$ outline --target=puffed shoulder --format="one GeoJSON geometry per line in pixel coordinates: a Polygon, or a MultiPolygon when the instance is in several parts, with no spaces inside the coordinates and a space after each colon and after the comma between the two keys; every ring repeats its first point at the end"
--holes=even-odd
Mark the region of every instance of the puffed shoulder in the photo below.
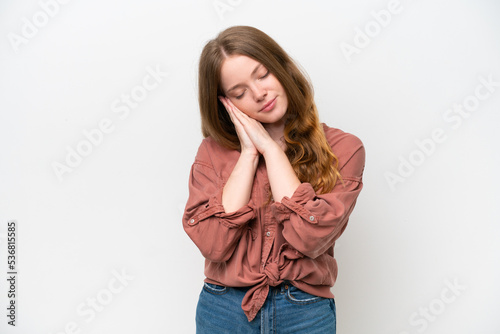
{"type": "Polygon", "coordinates": [[[323,127],[326,138],[331,147],[333,152],[339,160],[339,164],[338,168],[344,178],[353,178],[361,181],[365,165],[365,150],[363,142],[355,135],[336,128],[330,127],[323,123],[323,127]]]}

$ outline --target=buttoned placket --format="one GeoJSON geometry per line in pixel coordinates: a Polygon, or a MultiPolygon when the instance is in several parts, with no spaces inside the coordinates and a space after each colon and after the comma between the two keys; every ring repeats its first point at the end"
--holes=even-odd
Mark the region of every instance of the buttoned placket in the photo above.
{"type": "MultiPolygon", "coordinates": [[[[261,263],[262,269],[265,269],[266,265],[269,261],[269,256],[270,256],[272,247],[274,243],[276,230],[276,220],[272,213],[269,204],[264,208],[263,219],[263,224],[262,228],[263,234],[263,244],[261,258],[261,263]]],[[[269,181],[267,175],[266,167],[264,163],[259,165],[258,172],[261,176],[263,183],[264,191],[262,191],[263,197],[264,195],[263,201],[266,201],[268,197],[269,185],[269,181]]],[[[271,204],[275,201],[271,200],[271,204]]]]}
{"type": "Polygon", "coordinates": [[[264,216],[265,218],[264,227],[263,232],[264,230],[264,236],[262,252],[262,265],[264,269],[268,261],[274,241],[275,233],[275,227],[273,223],[274,218],[268,206],[265,208],[265,212],[264,216]]]}

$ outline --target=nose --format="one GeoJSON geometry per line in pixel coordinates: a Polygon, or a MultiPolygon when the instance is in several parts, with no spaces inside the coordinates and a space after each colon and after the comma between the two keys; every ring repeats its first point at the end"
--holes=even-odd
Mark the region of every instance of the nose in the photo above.
{"type": "Polygon", "coordinates": [[[256,84],[254,88],[254,97],[257,102],[264,100],[267,95],[267,89],[258,84],[256,84]]]}

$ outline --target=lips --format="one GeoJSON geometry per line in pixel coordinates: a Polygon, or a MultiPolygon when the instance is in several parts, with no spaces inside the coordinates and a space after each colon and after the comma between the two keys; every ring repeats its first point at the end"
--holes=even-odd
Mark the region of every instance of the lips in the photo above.
{"type": "Polygon", "coordinates": [[[263,108],[259,111],[269,111],[274,106],[274,102],[275,102],[277,97],[276,97],[273,99],[263,106],[263,108]],[[272,107],[269,109],[267,108],[272,107]]]}

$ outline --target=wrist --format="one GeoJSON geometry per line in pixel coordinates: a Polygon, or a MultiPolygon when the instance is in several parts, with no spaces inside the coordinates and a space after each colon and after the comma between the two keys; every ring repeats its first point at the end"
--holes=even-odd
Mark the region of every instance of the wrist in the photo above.
{"type": "Polygon", "coordinates": [[[250,151],[246,150],[242,150],[240,154],[240,156],[239,160],[243,161],[244,163],[248,163],[256,165],[258,162],[259,158],[259,154],[257,151],[255,152],[250,151]]]}
{"type": "Polygon", "coordinates": [[[266,160],[267,158],[267,157],[279,154],[284,154],[284,153],[283,149],[279,146],[279,144],[274,141],[269,141],[271,142],[267,145],[265,150],[262,154],[266,160]]]}

